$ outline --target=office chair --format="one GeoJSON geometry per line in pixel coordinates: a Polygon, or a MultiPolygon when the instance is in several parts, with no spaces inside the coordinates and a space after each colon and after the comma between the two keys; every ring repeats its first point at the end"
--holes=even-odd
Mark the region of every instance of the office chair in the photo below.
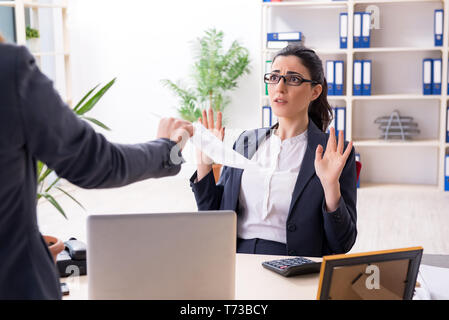
{"type": "Polygon", "coordinates": [[[358,183],[361,169],[362,167],[362,165],[360,161],[356,161],[356,166],[357,176],[356,183],[358,183]]]}

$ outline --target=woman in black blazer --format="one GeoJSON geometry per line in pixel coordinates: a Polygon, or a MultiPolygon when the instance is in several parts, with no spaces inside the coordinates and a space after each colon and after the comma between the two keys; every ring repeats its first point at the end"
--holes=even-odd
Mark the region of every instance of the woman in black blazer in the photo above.
{"type": "MultiPolygon", "coordinates": [[[[246,253],[305,256],[319,256],[348,252],[355,243],[357,233],[356,224],[356,168],[353,144],[344,141],[343,132],[336,138],[334,129],[330,128],[330,134],[325,133],[331,119],[331,108],[327,100],[327,84],[320,59],[313,50],[298,46],[288,46],[276,54],[272,63],[272,71],[263,77],[267,84],[272,110],[279,120],[274,127],[247,131],[241,134],[234,145],[234,149],[246,157],[257,162],[267,169],[256,172],[224,166],[217,185],[214,180],[210,159],[198,152],[198,169],[191,179],[191,185],[199,210],[233,210],[238,214],[237,241],[237,252],[246,253]]],[[[212,109],[208,115],[205,110],[199,121],[221,139],[225,138],[221,112],[217,113],[217,120],[214,125],[212,109]]]]}

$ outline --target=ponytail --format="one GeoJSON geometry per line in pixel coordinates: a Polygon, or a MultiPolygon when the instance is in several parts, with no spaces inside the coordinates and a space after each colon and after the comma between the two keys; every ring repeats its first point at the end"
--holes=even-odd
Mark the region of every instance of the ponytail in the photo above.
{"type": "Polygon", "coordinates": [[[319,97],[312,101],[309,106],[308,111],[309,118],[314,122],[316,126],[324,132],[326,131],[332,119],[331,107],[330,106],[327,99],[327,93],[328,89],[327,82],[325,78],[323,78],[322,87],[322,91],[319,97]]]}

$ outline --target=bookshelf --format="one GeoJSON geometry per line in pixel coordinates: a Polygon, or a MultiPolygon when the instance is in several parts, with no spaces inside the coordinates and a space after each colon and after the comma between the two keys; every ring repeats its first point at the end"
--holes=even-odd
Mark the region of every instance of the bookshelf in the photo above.
{"type": "Polygon", "coordinates": [[[71,63],[71,57],[67,24],[68,10],[67,0],[26,0],[4,1],[0,1],[0,9],[5,8],[12,8],[13,12],[15,43],[19,45],[23,45],[28,46],[36,61],[40,68],[54,83],[55,88],[60,94],[68,105],[72,105],[71,63]],[[38,50],[33,50],[27,45],[26,34],[26,25],[38,30],[40,34],[38,50]]]}
{"type": "MultiPolygon", "coordinates": [[[[448,71],[449,0],[358,0],[336,1],[324,0],[265,2],[261,2],[261,74],[265,73],[265,61],[270,60],[278,50],[266,49],[266,33],[271,32],[284,32],[301,31],[305,38],[304,45],[315,50],[322,60],[324,69],[326,60],[344,60],[344,96],[327,96],[332,107],[346,107],[346,140],[353,140],[356,151],[360,153],[363,166],[361,177],[361,187],[377,185],[403,185],[426,186],[444,191],[445,154],[449,154],[449,145],[446,141],[446,131],[447,107],[449,100],[447,93],[448,71]],[[387,141],[378,138],[381,133],[374,121],[377,117],[390,115],[393,110],[399,110],[401,116],[412,116],[418,124],[421,133],[411,141],[387,141]],[[379,13],[379,28],[371,28],[371,48],[353,48],[353,29],[354,13],[373,8],[379,13]],[[422,95],[422,62],[424,58],[442,58],[442,84],[441,95],[422,95]],[[372,96],[355,96],[352,91],[353,75],[353,62],[360,59],[372,59],[372,96]],[[438,47],[434,46],[434,13],[436,9],[444,9],[443,46],[438,47]],[[339,40],[339,15],[345,11],[348,15],[348,28],[347,49],[340,49],[339,40]]],[[[269,105],[269,100],[265,93],[265,84],[261,81],[260,106],[269,105]]]]}

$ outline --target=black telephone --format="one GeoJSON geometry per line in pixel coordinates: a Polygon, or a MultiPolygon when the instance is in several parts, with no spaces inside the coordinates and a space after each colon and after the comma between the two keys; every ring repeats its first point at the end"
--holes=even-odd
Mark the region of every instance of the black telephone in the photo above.
{"type": "Polygon", "coordinates": [[[65,249],[57,257],[57,266],[60,276],[61,277],[78,276],[87,274],[86,259],[86,244],[80,241],[75,238],[71,238],[65,242],[65,249]]]}

